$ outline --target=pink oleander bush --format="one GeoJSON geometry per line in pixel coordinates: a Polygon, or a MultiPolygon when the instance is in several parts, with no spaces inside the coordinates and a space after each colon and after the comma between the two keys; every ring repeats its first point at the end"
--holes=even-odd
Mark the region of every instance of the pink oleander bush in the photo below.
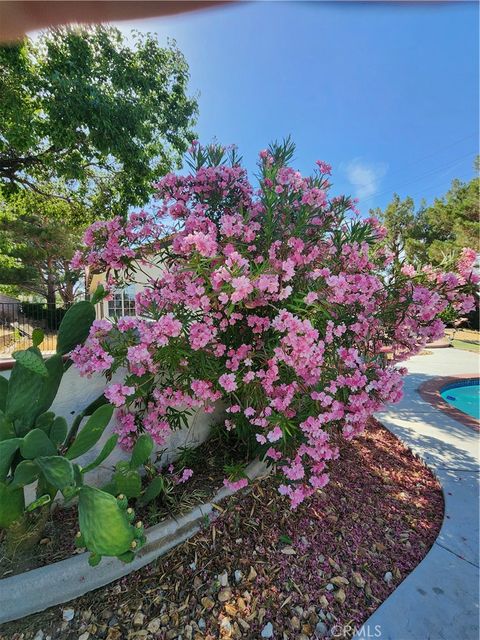
{"type": "MultiPolygon", "coordinates": [[[[136,317],[94,321],[88,341],[70,355],[83,376],[102,371],[108,378],[121,366],[128,370],[123,384],[110,384],[104,395],[118,407],[118,430],[123,446],[130,447],[139,433],[148,432],[161,447],[170,431],[185,425],[188,414],[199,407],[211,413],[217,400],[225,402],[227,415],[223,428],[254,444],[258,455],[275,464],[283,477],[278,491],[289,497],[294,507],[328,482],[328,463],[340,455],[331,435],[339,431],[347,440],[362,432],[369,417],[386,403],[401,399],[404,369],[394,366],[442,335],[445,327],[438,316],[449,305],[463,314],[473,307],[472,291],[478,278],[471,272],[476,254],[466,249],[456,272],[443,273],[428,267],[417,273],[411,265],[395,262],[382,241],[385,231],[375,218],[362,218],[349,197],[330,197],[330,166],[318,160],[315,175],[306,177],[287,165],[293,154],[293,145],[287,141],[260,152],[258,190],[253,188],[233,149],[192,146],[188,175],[167,174],[157,185],[158,210],[95,223],[85,232],[85,250],[75,256],[74,266],[107,272],[107,288],[132,283],[140,273],[149,283],[136,295],[136,317]],[[151,265],[162,267],[152,276],[151,265]]],[[[241,474],[227,479],[226,484],[245,485],[241,474]]]]}

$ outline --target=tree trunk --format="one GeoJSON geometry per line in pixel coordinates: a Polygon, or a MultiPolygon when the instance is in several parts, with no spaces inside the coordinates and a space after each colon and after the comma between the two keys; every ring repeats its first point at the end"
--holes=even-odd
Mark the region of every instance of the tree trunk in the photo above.
{"type": "Polygon", "coordinates": [[[52,269],[52,264],[50,259],[47,264],[48,271],[47,276],[47,296],[46,294],[47,303],[50,309],[54,309],[56,304],[55,293],[55,281],[52,269]]]}

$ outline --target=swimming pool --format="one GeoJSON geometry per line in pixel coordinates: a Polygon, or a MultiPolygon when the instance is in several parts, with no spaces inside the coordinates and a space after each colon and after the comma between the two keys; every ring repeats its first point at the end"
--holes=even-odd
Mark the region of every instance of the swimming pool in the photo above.
{"type": "Polygon", "coordinates": [[[449,384],[443,387],[440,392],[443,399],[457,409],[477,419],[480,419],[480,384],[478,378],[449,384]]]}

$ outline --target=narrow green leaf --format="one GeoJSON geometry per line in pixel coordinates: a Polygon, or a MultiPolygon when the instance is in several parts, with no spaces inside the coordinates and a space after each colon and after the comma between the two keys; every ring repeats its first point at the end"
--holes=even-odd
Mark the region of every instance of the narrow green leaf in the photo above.
{"type": "Polygon", "coordinates": [[[50,503],[51,501],[51,496],[48,494],[44,494],[37,499],[26,507],[26,512],[30,512],[40,507],[50,503]]]}
{"type": "Polygon", "coordinates": [[[92,470],[98,466],[108,457],[115,447],[118,440],[118,434],[114,434],[108,438],[98,456],[90,463],[86,466],[82,468],[82,473],[86,473],[92,470]]]}
{"type": "Polygon", "coordinates": [[[97,443],[104,431],[112,416],[114,407],[108,403],[99,407],[91,416],[79,433],[65,455],[70,460],[74,459],[82,455],[88,451],[97,443]]]}

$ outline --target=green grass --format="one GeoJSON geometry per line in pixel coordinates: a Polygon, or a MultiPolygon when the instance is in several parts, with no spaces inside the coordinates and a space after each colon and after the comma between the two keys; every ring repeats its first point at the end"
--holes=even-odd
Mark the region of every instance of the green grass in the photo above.
{"type": "Polygon", "coordinates": [[[471,351],[476,353],[480,353],[480,344],[471,342],[468,342],[460,340],[454,339],[452,342],[452,346],[455,348],[463,350],[471,351]]]}

